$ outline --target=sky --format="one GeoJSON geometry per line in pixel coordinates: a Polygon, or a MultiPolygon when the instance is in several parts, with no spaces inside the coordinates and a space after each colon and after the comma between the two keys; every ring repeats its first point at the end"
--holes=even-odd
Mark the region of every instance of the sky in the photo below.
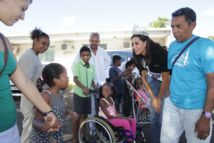
{"type": "Polygon", "coordinates": [[[196,12],[197,16],[197,25],[193,33],[197,35],[205,37],[210,36],[214,36],[214,0],[146,0],[33,0],[33,3],[29,7],[29,8],[26,12],[25,19],[24,21],[20,21],[16,23],[11,27],[6,26],[0,22],[0,32],[7,36],[11,36],[28,35],[35,27],[39,27],[45,32],[49,34],[65,33],[74,32],[95,32],[104,31],[119,30],[117,31],[126,30],[131,30],[135,24],[142,26],[147,26],[153,21],[157,20],[158,16],[167,18],[171,20],[171,13],[178,9],[182,7],[190,7],[196,12]]]}

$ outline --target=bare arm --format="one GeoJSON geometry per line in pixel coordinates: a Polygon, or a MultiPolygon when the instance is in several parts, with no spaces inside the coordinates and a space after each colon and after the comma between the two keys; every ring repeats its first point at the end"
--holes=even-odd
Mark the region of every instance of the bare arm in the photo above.
{"type": "MultiPolygon", "coordinates": [[[[101,100],[100,99],[99,104],[100,106],[104,114],[105,114],[108,119],[127,119],[128,121],[128,118],[120,116],[114,116],[110,115],[108,111],[107,112],[108,105],[105,101],[101,100]]],[[[118,113],[116,112],[116,108],[115,111],[117,115],[118,113]]]]}
{"type": "MultiPolygon", "coordinates": [[[[212,111],[214,107],[214,73],[208,73],[210,74],[206,74],[207,86],[207,91],[205,104],[204,109],[204,111],[212,113],[212,111]]],[[[200,119],[197,122],[195,126],[195,132],[198,132],[198,138],[201,139],[206,139],[207,137],[210,133],[210,122],[211,118],[208,118],[204,116],[206,115],[201,115],[200,119]]]]}
{"type": "MultiPolygon", "coordinates": [[[[61,121],[57,118],[55,123],[52,127],[51,124],[52,118],[50,117],[45,121],[43,117],[43,115],[41,111],[36,108],[35,112],[35,116],[32,124],[34,129],[41,132],[53,131],[57,131],[62,125],[61,121]]],[[[50,96],[47,92],[44,92],[42,95],[42,96],[49,106],[53,105],[52,104],[50,96]]]]}
{"type": "Polygon", "coordinates": [[[152,104],[155,109],[156,112],[160,113],[160,109],[161,111],[160,106],[157,99],[152,91],[147,79],[146,70],[142,70],[141,74],[142,76],[142,80],[144,85],[150,96],[152,100],[152,104]]]}
{"type": "Polygon", "coordinates": [[[168,87],[169,83],[169,72],[163,72],[161,73],[162,75],[162,80],[163,80],[161,85],[160,90],[158,94],[158,100],[161,100],[165,93],[168,87]]]}
{"type": "Polygon", "coordinates": [[[74,118],[75,122],[77,119],[77,114],[73,111],[69,110],[71,109],[66,108],[65,113],[66,114],[67,114],[74,118]]]}
{"type": "Polygon", "coordinates": [[[95,84],[93,80],[92,81],[92,86],[94,89],[94,91],[95,89],[98,93],[99,89],[95,84]]]}
{"type": "MultiPolygon", "coordinates": [[[[18,62],[17,63],[17,67],[13,74],[10,77],[11,81],[17,86],[28,100],[37,107],[38,107],[40,111],[45,112],[47,112],[51,110],[50,106],[44,101],[39,92],[31,80],[27,78],[23,71],[18,62]]],[[[10,51],[13,55],[14,58],[16,59],[12,51],[11,45],[7,38],[5,38],[7,45],[8,46],[10,51]]],[[[52,125],[55,121],[55,115],[53,113],[49,113],[47,117],[49,116],[53,117],[52,125]]]]}

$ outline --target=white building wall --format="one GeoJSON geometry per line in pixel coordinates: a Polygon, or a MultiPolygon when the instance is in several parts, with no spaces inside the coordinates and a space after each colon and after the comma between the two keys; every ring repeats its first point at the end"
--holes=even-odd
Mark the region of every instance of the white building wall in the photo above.
{"type": "MultiPolygon", "coordinates": [[[[55,58],[54,62],[60,63],[66,67],[69,77],[71,78],[70,81],[74,81],[72,79],[72,73],[70,68],[73,61],[82,46],[86,44],[89,44],[89,37],[91,32],[85,32],[81,33],[76,33],[54,34],[50,34],[50,47],[54,47],[55,49],[55,58]],[[69,51],[65,51],[61,49],[62,44],[71,44],[73,49],[69,51]]],[[[127,50],[131,51],[132,50],[131,45],[131,31],[108,31],[106,32],[100,32],[99,31],[101,40],[100,44],[106,44],[107,46],[107,50],[127,50]],[[125,42],[129,43],[129,47],[128,48],[124,48],[124,44],[125,42]]],[[[28,36],[24,36],[8,37],[11,42],[12,46],[16,46],[19,48],[18,49],[15,55],[17,59],[20,57],[23,52],[32,47],[32,39],[31,41],[29,34],[28,36]]],[[[153,29],[149,31],[150,35],[149,35],[152,40],[166,46],[171,42],[171,37],[169,40],[170,33],[171,35],[171,30],[167,29],[153,29]]],[[[45,63],[43,61],[43,64],[48,64],[47,62],[45,63]]]]}

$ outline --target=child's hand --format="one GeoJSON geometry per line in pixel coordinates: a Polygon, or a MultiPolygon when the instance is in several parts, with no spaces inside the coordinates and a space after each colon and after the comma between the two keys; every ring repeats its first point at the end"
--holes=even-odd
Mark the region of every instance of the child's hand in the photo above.
{"type": "Polygon", "coordinates": [[[61,128],[62,124],[60,120],[58,119],[60,118],[56,118],[56,120],[54,124],[52,125],[51,126],[52,118],[53,117],[48,117],[44,124],[44,128],[43,131],[46,132],[52,132],[57,131],[61,128]]]}
{"type": "Polygon", "coordinates": [[[95,85],[94,90],[97,92],[99,92],[99,88],[96,86],[95,85]]]}
{"type": "Polygon", "coordinates": [[[126,118],[129,122],[130,123],[131,123],[131,119],[130,121],[131,115],[127,118],[126,118]]]}
{"type": "Polygon", "coordinates": [[[55,124],[51,126],[53,131],[57,131],[61,128],[62,124],[62,123],[59,118],[56,118],[56,120],[55,124]]]}
{"type": "Polygon", "coordinates": [[[116,113],[117,118],[118,117],[122,117],[122,115],[118,113],[116,113]]]}
{"type": "Polygon", "coordinates": [[[90,95],[91,94],[88,88],[84,87],[83,89],[83,93],[86,95],[90,95]]]}
{"type": "Polygon", "coordinates": [[[75,112],[71,111],[68,112],[71,117],[73,117],[74,121],[78,120],[77,119],[77,114],[75,112]]]}
{"type": "Polygon", "coordinates": [[[145,104],[143,100],[142,99],[140,105],[141,105],[145,104]]]}
{"type": "Polygon", "coordinates": [[[131,74],[132,76],[136,76],[134,75],[137,73],[133,72],[131,74]]]}

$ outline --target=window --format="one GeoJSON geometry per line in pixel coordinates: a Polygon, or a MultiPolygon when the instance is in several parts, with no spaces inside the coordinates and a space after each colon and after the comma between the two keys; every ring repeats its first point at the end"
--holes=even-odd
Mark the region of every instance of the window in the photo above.
{"type": "MultiPolygon", "coordinates": [[[[99,44],[99,46],[106,50],[107,48],[107,44],[99,44]]],[[[83,46],[89,46],[89,44],[83,44],[83,46]]]]}
{"type": "Polygon", "coordinates": [[[41,62],[44,63],[48,63],[56,61],[55,60],[55,47],[54,46],[50,46],[47,51],[41,54],[38,55],[40,56],[38,56],[41,62]]]}

